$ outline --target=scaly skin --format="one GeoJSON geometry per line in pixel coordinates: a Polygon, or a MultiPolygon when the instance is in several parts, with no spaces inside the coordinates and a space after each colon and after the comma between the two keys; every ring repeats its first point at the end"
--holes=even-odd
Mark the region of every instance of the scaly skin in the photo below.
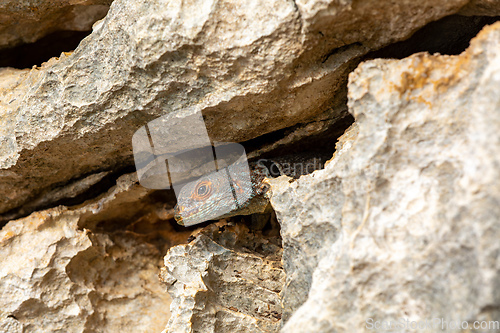
{"type": "Polygon", "coordinates": [[[269,203],[270,194],[266,177],[275,177],[284,174],[295,177],[305,174],[322,167],[321,159],[314,158],[314,168],[310,169],[311,159],[297,158],[293,160],[280,158],[282,159],[262,160],[250,164],[251,172],[248,178],[248,166],[244,164],[237,164],[202,177],[185,185],[181,190],[178,196],[178,203],[175,208],[175,219],[180,225],[189,226],[209,220],[237,215],[247,215],[264,212],[269,203]],[[303,170],[307,164],[309,170],[303,170]],[[301,166],[300,171],[297,166],[301,166]],[[247,173],[245,178],[245,169],[247,173]]]}

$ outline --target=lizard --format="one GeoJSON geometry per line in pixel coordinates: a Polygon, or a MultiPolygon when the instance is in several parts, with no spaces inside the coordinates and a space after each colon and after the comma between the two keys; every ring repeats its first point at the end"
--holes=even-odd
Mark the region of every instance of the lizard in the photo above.
{"type": "Polygon", "coordinates": [[[302,154],[268,159],[261,159],[256,162],[249,162],[250,177],[239,179],[233,176],[231,189],[226,186],[229,173],[226,169],[221,172],[213,172],[185,185],[180,191],[177,197],[178,202],[174,209],[174,217],[178,224],[188,226],[219,218],[223,218],[238,215],[248,215],[262,213],[268,208],[271,193],[268,179],[284,175],[295,178],[323,167],[322,158],[306,154],[302,154]],[[236,196],[236,192],[244,195],[236,196]]]}

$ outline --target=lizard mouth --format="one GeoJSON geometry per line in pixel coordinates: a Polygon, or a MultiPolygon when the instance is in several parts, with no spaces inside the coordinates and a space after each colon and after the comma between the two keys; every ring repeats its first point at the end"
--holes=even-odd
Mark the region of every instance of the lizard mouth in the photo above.
{"type": "Polygon", "coordinates": [[[183,209],[180,208],[179,205],[176,205],[174,208],[174,218],[179,225],[184,225],[182,215],[181,217],[181,213],[183,209]]]}
{"type": "Polygon", "coordinates": [[[188,219],[194,214],[198,213],[199,209],[200,208],[197,208],[187,214],[186,215],[185,208],[186,207],[177,205],[174,208],[174,218],[179,225],[185,226],[185,218],[187,217],[188,219]],[[184,218],[183,216],[184,214],[184,218]]]}

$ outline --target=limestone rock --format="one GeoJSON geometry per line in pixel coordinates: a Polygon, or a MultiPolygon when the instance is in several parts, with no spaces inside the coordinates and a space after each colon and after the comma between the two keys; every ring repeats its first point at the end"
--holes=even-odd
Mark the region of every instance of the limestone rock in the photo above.
{"type": "MultiPolygon", "coordinates": [[[[0,331],[8,333],[25,332],[129,332],[132,327],[134,332],[160,332],[168,321],[170,300],[158,278],[162,255],[159,249],[137,232],[127,231],[123,226],[118,230],[110,231],[112,221],[120,218],[124,221],[133,216],[133,207],[119,211],[115,208],[124,206],[133,198],[137,212],[146,204],[137,200],[148,195],[147,191],[137,186],[137,179],[128,175],[121,178],[116,186],[99,199],[88,202],[81,207],[69,209],[62,206],[34,213],[25,218],[9,222],[0,232],[0,331]],[[101,228],[96,228],[97,221],[101,223],[101,228]]],[[[150,214],[154,211],[149,207],[150,214]]]]}
{"type": "MultiPolygon", "coordinates": [[[[69,332],[160,332],[273,332],[316,332],[367,331],[366,321],[433,318],[477,320],[498,318],[500,305],[499,284],[499,128],[500,25],[487,28],[464,54],[451,57],[421,53],[402,60],[375,60],[364,63],[350,76],[349,107],[357,121],[339,142],[337,152],[325,169],[294,181],[285,177],[274,179],[272,203],[280,221],[284,248],[277,237],[223,221],[200,230],[182,229],[168,221],[172,217],[173,193],[140,188],[133,173],[122,175],[114,187],[104,190],[102,182],[133,166],[131,140],[135,131],[153,119],[175,111],[181,117],[202,111],[212,141],[245,142],[273,138],[248,154],[255,158],[314,135],[333,131],[346,115],[347,77],[366,53],[406,38],[428,22],[454,13],[498,15],[500,7],[491,0],[357,1],[226,1],[114,0],[106,17],[93,25],[93,32],[80,43],[79,47],[30,70],[0,68],[0,221],[11,220],[0,232],[0,332],[69,332]],[[157,275],[166,249],[162,277],[172,298],[172,317],[168,310],[171,301],[157,275]],[[89,199],[71,205],[73,198],[89,199]],[[88,194],[96,186],[100,192],[88,194]]],[[[45,20],[39,30],[43,35],[56,26],[85,27],[99,15],[73,19],[64,5],[59,16],[46,7],[36,15],[60,21],[45,20]]],[[[28,41],[29,23],[12,36],[0,31],[0,47],[28,41]]],[[[85,10],[104,9],[109,2],[85,1],[85,10]]],[[[21,8],[33,2],[20,1],[21,8]]]]}
{"type": "Polygon", "coordinates": [[[168,284],[168,291],[173,299],[171,309],[172,315],[164,332],[198,332],[202,333],[217,332],[275,332],[279,329],[281,314],[280,292],[284,282],[284,275],[281,263],[281,249],[276,237],[266,238],[257,236],[241,225],[233,227],[224,222],[210,225],[200,232],[192,242],[186,245],[179,245],[170,249],[165,257],[165,266],[162,271],[162,279],[168,284]]]}
{"type": "Polygon", "coordinates": [[[19,44],[34,42],[46,35],[59,30],[65,30],[82,31],[91,30],[92,24],[106,15],[112,0],[92,0],[82,1],[60,0],[47,0],[34,2],[27,0],[3,0],[0,4],[0,49],[15,46],[19,44]]]}
{"type": "Polygon", "coordinates": [[[498,262],[500,231],[500,168],[500,94],[500,22],[484,29],[472,42],[469,50],[457,56],[445,56],[422,53],[400,60],[374,60],[363,63],[349,76],[349,106],[358,126],[348,133],[335,157],[324,169],[291,183],[282,177],[274,180],[272,203],[282,227],[284,267],[288,281],[284,290],[284,332],[373,332],[375,322],[407,320],[406,324],[437,318],[444,319],[429,332],[441,332],[445,320],[449,326],[446,332],[460,332],[452,321],[498,320],[500,301],[500,266],[498,262]]]}
{"type": "Polygon", "coordinates": [[[183,2],[162,0],[148,1],[115,0],[103,20],[95,24],[93,33],[83,40],[73,53],[65,53],[29,71],[1,71],[2,78],[0,126],[0,214],[21,209],[29,202],[63,184],[96,172],[115,169],[132,164],[131,137],[135,131],[149,121],[170,112],[179,112],[179,117],[195,110],[203,113],[213,141],[240,142],[295,125],[341,118],[345,113],[345,84],[348,74],[366,52],[406,37],[429,21],[458,12],[468,1],[464,0],[420,1],[368,1],[354,2],[322,1],[245,1],[236,3],[224,0],[183,2]]]}
{"type": "Polygon", "coordinates": [[[459,14],[464,15],[478,15],[491,16],[498,15],[498,4],[496,0],[472,0],[465,6],[460,10],[459,14]]]}

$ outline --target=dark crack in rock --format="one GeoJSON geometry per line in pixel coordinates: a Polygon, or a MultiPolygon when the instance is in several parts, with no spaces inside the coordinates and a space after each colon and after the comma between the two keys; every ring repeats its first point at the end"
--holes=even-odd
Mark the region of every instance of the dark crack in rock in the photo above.
{"type": "Polygon", "coordinates": [[[281,262],[282,251],[278,237],[263,238],[262,234],[251,232],[243,225],[231,225],[223,221],[208,226],[200,232],[191,243],[171,248],[165,257],[165,266],[162,270],[161,278],[168,286],[168,291],[173,299],[171,309],[172,315],[165,332],[198,332],[202,333],[217,332],[278,332],[282,313],[280,293],[284,283],[284,274],[281,262]]]}

